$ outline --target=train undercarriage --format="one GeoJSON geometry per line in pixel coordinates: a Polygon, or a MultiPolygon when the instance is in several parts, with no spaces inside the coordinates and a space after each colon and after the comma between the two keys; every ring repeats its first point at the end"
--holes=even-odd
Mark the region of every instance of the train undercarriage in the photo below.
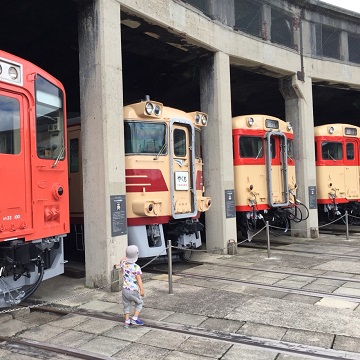
{"type": "Polygon", "coordinates": [[[42,281],[48,278],[64,273],[63,240],[64,235],[27,242],[17,239],[1,243],[0,248],[0,308],[8,307],[19,304],[34,293],[42,281]]]}

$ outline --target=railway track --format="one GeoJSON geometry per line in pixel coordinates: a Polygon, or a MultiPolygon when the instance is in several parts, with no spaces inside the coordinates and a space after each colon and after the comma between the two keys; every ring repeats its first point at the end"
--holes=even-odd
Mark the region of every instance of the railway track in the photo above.
{"type": "MultiPolygon", "coordinates": [[[[192,278],[222,281],[241,284],[247,286],[274,291],[283,292],[294,294],[317,297],[324,298],[331,298],[360,303],[360,296],[340,294],[307,289],[295,288],[273,284],[268,284],[247,280],[218,276],[204,275],[187,272],[186,273],[173,271],[172,275],[185,278],[192,278]]],[[[248,270],[256,272],[260,271],[265,272],[289,275],[290,276],[298,276],[317,279],[322,279],[347,282],[360,283],[360,279],[356,279],[344,277],[340,277],[321,275],[314,275],[298,272],[294,272],[271,269],[267,269],[255,267],[250,267],[233,264],[224,264],[208,262],[201,262],[189,261],[188,264],[192,266],[208,265],[212,267],[213,271],[215,266],[226,267],[233,269],[237,269],[248,270]]],[[[167,274],[168,270],[156,267],[147,269],[146,271],[167,274]]]]}
{"type": "MultiPolygon", "coordinates": [[[[150,320],[146,320],[144,327],[154,329],[204,338],[205,339],[211,339],[232,344],[241,344],[274,352],[299,356],[303,355],[315,359],[328,359],[339,360],[343,359],[352,360],[359,360],[359,354],[329,349],[325,349],[318,347],[299,344],[269,339],[255,337],[238,334],[206,329],[204,328],[150,320]]],[[[12,349],[12,347],[34,349],[45,352],[50,355],[55,353],[67,356],[67,359],[74,358],[89,360],[108,360],[114,358],[90,352],[68,347],[60,346],[44,342],[34,341],[17,338],[4,337],[0,336],[0,348],[12,349]]],[[[33,310],[49,313],[54,313],[62,315],[72,314],[112,321],[116,321],[120,322],[118,316],[114,316],[85,311],[67,311],[50,307],[38,307],[33,310]]]]}
{"type": "MultiPolygon", "coordinates": [[[[306,254],[329,256],[333,257],[344,258],[360,259],[360,255],[343,254],[327,253],[323,252],[309,251],[304,250],[286,249],[276,247],[276,251],[288,252],[292,252],[306,254]]],[[[243,248],[249,248],[265,250],[267,249],[267,247],[249,243],[249,244],[244,245],[243,248]]]]}

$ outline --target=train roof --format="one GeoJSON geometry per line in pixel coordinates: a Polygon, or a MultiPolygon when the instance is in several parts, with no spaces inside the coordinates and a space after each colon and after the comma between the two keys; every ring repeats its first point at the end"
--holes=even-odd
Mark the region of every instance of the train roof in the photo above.
{"type": "Polygon", "coordinates": [[[290,123],[285,121],[281,119],[270,115],[262,114],[250,114],[246,115],[237,116],[232,118],[232,129],[261,130],[269,129],[275,124],[271,122],[268,124],[266,124],[266,120],[273,120],[277,121],[278,126],[273,128],[275,130],[279,130],[285,133],[293,133],[292,127],[289,128],[290,123]],[[253,125],[249,127],[249,120],[252,119],[253,125]]]}
{"type": "Polygon", "coordinates": [[[360,127],[354,125],[348,124],[338,123],[335,123],[331,124],[327,124],[316,126],[314,129],[314,135],[317,136],[343,136],[360,137],[360,127]]]}

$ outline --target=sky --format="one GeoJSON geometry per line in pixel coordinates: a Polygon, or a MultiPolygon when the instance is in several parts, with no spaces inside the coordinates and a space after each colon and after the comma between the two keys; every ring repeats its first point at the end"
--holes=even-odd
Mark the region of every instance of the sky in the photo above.
{"type": "Polygon", "coordinates": [[[360,1],[358,0],[320,0],[323,2],[343,8],[356,12],[360,13],[360,1]]]}

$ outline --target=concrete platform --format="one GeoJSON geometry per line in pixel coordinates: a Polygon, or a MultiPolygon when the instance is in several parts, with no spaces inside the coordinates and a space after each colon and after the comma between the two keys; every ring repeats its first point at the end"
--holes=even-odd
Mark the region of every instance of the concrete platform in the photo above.
{"type": "Polygon", "coordinates": [[[192,259],[212,263],[181,270],[179,276],[173,276],[173,294],[169,294],[168,276],[148,273],[145,267],[143,277],[145,290],[144,307],[140,317],[145,321],[145,326],[124,329],[122,322],[122,307],[120,293],[112,293],[104,290],[85,288],[85,279],[61,276],[45,281],[32,297],[31,301],[52,303],[58,307],[79,309],[118,316],[118,320],[113,321],[74,315],[46,318],[37,313],[25,313],[21,316],[0,315],[2,326],[0,332],[2,336],[15,336],[78,348],[112,358],[173,360],[180,359],[270,359],[306,359],[310,356],[245,344],[240,344],[193,334],[207,331],[213,334],[227,334],[244,338],[256,338],[267,343],[298,347],[302,346],[329,354],[335,358],[360,359],[360,257],[360,239],[352,236],[350,240],[338,236],[324,235],[317,239],[301,239],[286,237],[286,244],[272,249],[268,259],[266,249],[253,249],[238,247],[236,255],[226,255],[197,252],[192,259]],[[266,285],[289,286],[294,289],[305,289],[317,292],[313,296],[251,286],[241,281],[250,281],[266,285]],[[179,327],[193,330],[192,334],[170,331],[146,326],[147,323],[179,327]],[[322,291],[329,293],[355,296],[351,301],[318,295],[322,291]],[[181,274],[216,275],[217,279],[181,277],[181,274]],[[240,282],[224,281],[225,277],[234,279],[240,282]],[[338,277],[335,281],[325,277],[338,277]],[[340,257],[345,254],[354,258],[340,257]],[[324,276],[317,279],[312,276],[324,276]]]}

